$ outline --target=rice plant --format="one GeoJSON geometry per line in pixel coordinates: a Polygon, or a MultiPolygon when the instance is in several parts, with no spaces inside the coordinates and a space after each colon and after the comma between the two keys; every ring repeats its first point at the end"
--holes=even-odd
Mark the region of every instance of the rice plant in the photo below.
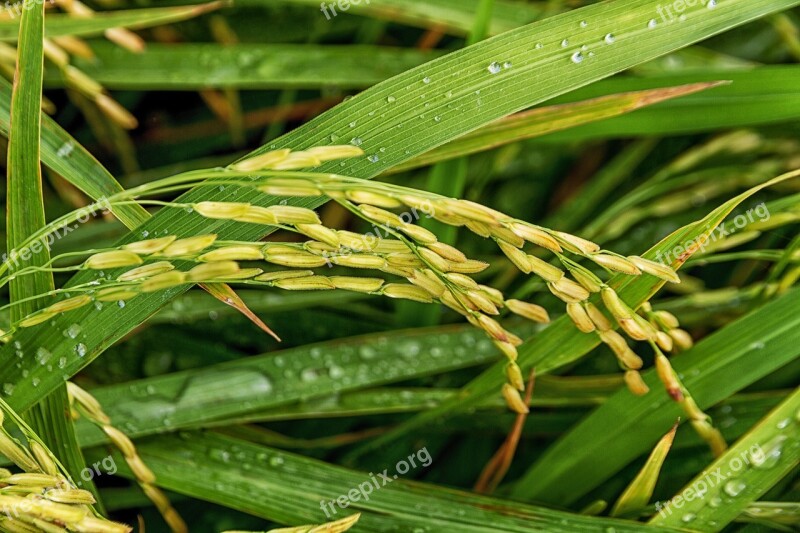
{"type": "Polygon", "coordinates": [[[6,249],[0,265],[0,461],[0,531],[108,533],[134,531],[211,532],[792,531],[800,527],[797,468],[800,457],[800,292],[800,186],[795,129],[800,114],[797,0],[603,1],[415,0],[246,0],[193,4],[114,0],[26,0],[0,7],[0,128],[6,141],[6,249]]]}

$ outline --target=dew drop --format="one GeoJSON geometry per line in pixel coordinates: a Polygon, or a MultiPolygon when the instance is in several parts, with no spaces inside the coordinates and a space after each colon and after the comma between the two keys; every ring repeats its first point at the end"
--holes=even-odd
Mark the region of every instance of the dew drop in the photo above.
{"type": "Polygon", "coordinates": [[[513,62],[507,61],[503,63],[503,67],[504,69],[508,69],[512,68],[513,64],[511,63],[513,62]]]}
{"type": "Polygon", "coordinates": [[[40,346],[37,350],[35,357],[36,361],[41,365],[45,365],[49,361],[52,356],[51,352],[46,349],[40,346]]]}
{"type": "Polygon", "coordinates": [[[431,80],[430,77],[425,76],[422,80],[424,84],[429,84],[431,80]]]}
{"type": "Polygon", "coordinates": [[[379,157],[377,154],[373,154],[369,156],[368,155],[368,160],[373,163],[374,163],[378,162],[380,158],[379,157]]]}
{"type": "Polygon", "coordinates": [[[648,28],[652,29],[656,27],[658,24],[657,20],[655,19],[651,19],[648,23],[648,28]]]}
{"type": "Polygon", "coordinates": [[[350,140],[350,144],[351,144],[355,146],[361,146],[362,142],[363,142],[361,138],[357,137],[355,137],[350,140]]]}
{"type": "Polygon", "coordinates": [[[717,0],[708,0],[706,7],[709,9],[714,9],[717,5],[717,0]]]}
{"type": "Polygon", "coordinates": [[[396,97],[389,95],[386,99],[388,103],[393,103],[396,101],[396,97]]]}
{"type": "Polygon", "coordinates": [[[745,483],[739,480],[731,480],[724,485],[723,489],[725,493],[732,497],[736,497],[744,491],[746,487],[745,483]]]}
{"type": "Polygon", "coordinates": [[[330,141],[332,142],[336,142],[339,140],[339,136],[336,134],[331,134],[329,137],[330,141]]]}
{"type": "Polygon", "coordinates": [[[496,74],[500,72],[502,68],[500,64],[501,63],[495,62],[490,63],[487,69],[491,74],[496,74]]]}
{"type": "Polygon", "coordinates": [[[561,41],[561,45],[564,49],[565,48],[568,46],[569,46],[569,41],[568,39],[564,39],[561,41]]]}
{"type": "Polygon", "coordinates": [[[13,394],[15,386],[11,383],[4,383],[2,389],[3,387],[3,392],[6,396],[10,396],[13,394]]]}
{"type": "Polygon", "coordinates": [[[434,121],[438,123],[439,122],[441,122],[441,116],[438,116],[438,115],[434,117],[434,121]]]}
{"type": "Polygon", "coordinates": [[[588,22],[584,20],[580,22],[580,27],[585,28],[588,26],[588,22]]]}
{"type": "Polygon", "coordinates": [[[535,48],[535,49],[539,49],[543,48],[543,44],[539,42],[540,43],[536,43],[535,48]]]}
{"type": "Polygon", "coordinates": [[[37,388],[41,381],[40,378],[33,378],[31,381],[32,386],[37,388]]]}
{"type": "Polygon", "coordinates": [[[571,61],[576,64],[580,63],[584,60],[584,56],[582,52],[578,51],[574,53],[573,53],[571,57],[571,61]]]}
{"type": "Polygon", "coordinates": [[[615,37],[613,34],[609,33],[604,37],[604,41],[608,44],[613,44],[615,41],[615,37]]]}
{"type": "Polygon", "coordinates": [[[74,350],[76,354],[80,357],[84,357],[85,356],[87,352],[87,347],[82,343],[80,343],[75,346],[74,350]]]}
{"type": "Polygon", "coordinates": [[[681,517],[681,521],[685,523],[689,523],[693,521],[696,517],[696,515],[692,513],[686,513],[681,517]]]}

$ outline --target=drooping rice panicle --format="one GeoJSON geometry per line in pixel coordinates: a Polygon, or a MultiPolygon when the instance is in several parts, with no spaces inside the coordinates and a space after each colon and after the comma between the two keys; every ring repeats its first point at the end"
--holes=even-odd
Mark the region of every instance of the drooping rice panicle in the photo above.
{"type": "Polygon", "coordinates": [[[67,389],[72,405],[91,422],[103,431],[112,443],[122,454],[127,464],[144,493],[153,503],[159,511],[167,524],[174,533],[188,532],[188,528],[182,518],[172,506],[166,495],[155,484],[156,477],[139,456],[135,446],[127,435],[112,425],[110,419],[104,412],[99,402],[88,392],[72,382],[67,382],[67,389]]]}

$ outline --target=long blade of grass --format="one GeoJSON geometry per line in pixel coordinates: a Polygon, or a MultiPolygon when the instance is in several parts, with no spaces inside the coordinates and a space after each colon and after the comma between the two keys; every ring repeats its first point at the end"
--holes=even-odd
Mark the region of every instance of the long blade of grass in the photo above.
{"type": "MultiPolygon", "coordinates": [[[[322,504],[349,493],[371,482],[370,475],[250,443],[242,440],[209,433],[189,433],[184,437],[166,436],[141,443],[138,448],[143,459],[154,471],[160,485],[173,491],[220,504],[284,524],[297,524],[326,521],[322,504]],[[237,450],[236,460],[231,462],[230,449],[237,450]]],[[[437,530],[481,533],[538,531],[551,533],[604,532],[611,528],[618,532],[677,531],[671,528],[659,529],[638,523],[606,518],[590,517],[505,501],[423,483],[403,480],[394,470],[394,465],[386,465],[389,479],[365,498],[353,497],[347,509],[337,508],[335,518],[346,512],[362,512],[357,531],[409,531],[433,527],[437,530]]],[[[417,461],[417,468],[423,468],[424,452],[417,461]]]]}
{"type": "MultiPolygon", "coordinates": [[[[49,248],[40,242],[33,246],[17,249],[27,238],[45,225],[41,171],[39,159],[40,117],[42,97],[44,10],[42,3],[24,11],[19,27],[19,46],[11,104],[11,125],[9,136],[7,174],[7,245],[10,255],[15,253],[14,269],[43,265],[50,259],[49,248]]],[[[69,413],[69,404],[64,384],[40,398],[41,402],[30,409],[28,420],[49,448],[55,451],[73,478],[78,476],[85,465],[69,413]]],[[[40,271],[27,278],[11,280],[9,284],[10,301],[22,300],[54,289],[52,273],[40,271]]],[[[11,309],[12,320],[18,320],[37,309],[37,302],[28,300],[11,309]]],[[[32,360],[40,360],[44,366],[50,356],[49,352],[38,351],[30,356],[32,360]]],[[[5,353],[5,360],[8,365],[11,353],[5,353]]],[[[91,483],[86,488],[94,488],[91,483]]]]}
{"type": "MultiPolygon", "coordinates": [[[[363,45],[341,46],[328,45],[240,44],[225,45],[197,43],[176,45],[150,44],[142,53],[133,53],[110,43],[96,43],[92,46],[97,58],[90,60],[75,59],[75,64],[89,76],[110,89],[185,90],[196,90],[210,88],[271,89],[337,87],[344,88],[365,88],[440,56],[441,52],[363,45]]],[[[63,86],[63,80],[58,71],[48,71],[45,80],[46,86],[63,86]]]]}

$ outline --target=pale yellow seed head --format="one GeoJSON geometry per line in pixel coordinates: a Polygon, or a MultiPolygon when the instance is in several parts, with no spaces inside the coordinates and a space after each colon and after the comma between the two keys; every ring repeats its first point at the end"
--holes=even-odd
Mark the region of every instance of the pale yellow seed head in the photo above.
{"type": "Polygon", "coordinates": [[[247,245],[232,245],[216,249],[205,253],[198,257],[199,261],[207,262],[220,261],[236,261],[259,260],[263,259],[263,254],[260,246],[256,245],[249,246],[247,245]]]}
{"type": "Polygon", "coordinates": [[[170,262],[164,261],[160,261],[129,270],[117,277],[117,281],[133,281],[142,279],[165,272],[172,271],[175,267],[170,262]]]}
{"type": "Polygon", "coordinates": [[[224,280],[228,281],[232,281],[250,279],[255,277],[263,273],[263,270],[259,268],[241,268],[237,273],[231,274],[224,276],[224,280]]]}
{"type": "Polygon", "coordinates": [[[409,281],[413,284],[425,290],[435,297],[439,297],[443,295],[447,289],[443,282],[442,282],[432,271],[425,269],[427,270],[414,270],[411,276],[408,277],[409,281]]]}
{"type": "Polygon", "coordinates": [[[405,234],[419,243],[427,245],[432,245],[438,241],[437,235],[422,227],[417,225],[404,223],[399,229],[405,234]]]}
{"type": "Polygon", "coordinates": [[[103,93],[94,95],[94,102],[102,112],[106,116],[122,128],[130,130],[136,128],[138,124],[137,119],[129,112],[111,97],[103,93]]]}
{"type": "Polygon", "coordinates": [[[497,289],[487,285],[480,284],[479,287],[494,304],[499,308],[505,307],[505,298],[502,292],[497,289]]]}
{"type": "Polygon", "coordinates": [[[684,397],[681,386],[668,359],[662,354],[657,354],[655,360],[655,365],[658,377],[662,383],[663,383],[668,394],[673,400],[678,402],[683,401],[684,397]]]}
{"type": "Polygon", "coordinates": [[[597,329],[601,331],[607,331],[612,328],[612,324],[606,317],[595,305],[590,302],[585,302],[585,309],[597,329]]]}
{"type": "Polygon", "coordinates": [[[107,435],[114,446],[119,449],[126,458],[136,456],[136,450],[133,443],[127,435],[115,427],[106,424],[102,429],[106,435],[107,435]]]}
{"type": "Polygon", "coordinates": [[[123,248],[137,254],[148,255],[161,251],[175,241],[177,237],[175,236],[168,236],[165,237],[140,241],[135,242],[124,245],[123,248]]]}
{"type": "Polygon", "coordinates": [[[669,331],[668,334],[674,342],[674,347],[675,347],[682,351],[689,350],[694,344],[693,340],[690,334],[686,331],[682,329],[676,328],[669,331]]]}
{"type": "Polygon", "coordinates": [[[286,278],[277,280],[273,282],[273,286],[286,290],[330,290],[335,288],[335,287],[331,280],[324,276],[318,276],[314,276],[299,278],[286,278]]]}
{"type": "Polygon", "coordinates": [[[640,396],[647,394],[649,392],[649,388],[644,381],[638,371],[634,370],[629,370],[625,372],[624,377],[625,382],[629,390],[635,395],[640,396]]]}
{"type": "Polygon", "coordinates": [[[638,256],[628,256],[628,259],[640,270],[644,272],[655,276],[666,281],[674,283],[680,283],[680,279],[677,273],[671,268],[663,264],[645,259],[638,256]]]}
{"type": "Polygon", "coordinates": [[[129,526],[104,519],[96,518],[92,516],[87,516],[73,526],[76,532],[95,533],[130,533],[131,529],[129,526]]]}
{"type": "Polygon", "coordinates": [[[542,307],[538,305],[515,299],[510,299],[505,301],[505,305],[512,313],[537,323],[548,323],[550,319],[547,311],[542,307]]]}
{"type": "Polygon", "coordinates": [[[564,273],[561,269],[542,260],[532,255],[528,255],[527,259],[530,265],[530,271],[548,282],[556,282],[560,280],[564,277],[564,273]]]}
{"type": "Polygon", "coordinates": [[[0,431],[0,455],[4,456],[16,465],[23,470],[30,472],[36,472],[41,470],[38,464],[29,452],[3,431],[0,431]]]}
{"type": "Polygon", "coordinates": [[[250,223],[265,225],[273,225],[278,223],[278,218],[269,208],[258,206],[250,206],[245,214],[234,219],[239,222],[250,223]]]}
{"type": "Polygon", "coordinates": [[[229,167],[233,170],[245,172],[271,168],[276,164],[286,159],[289,155],[291,151],[290,149],[280,149],[267,152],[254,156],[233,164],[229,167]]]}
{"type": "Polygon", "coordinates": [[[563,250],[557,240],[548,233],[538,228],[526,223],[516,221],[509,223],[508,228],[519,237],[538,246],[542,247],[554,252],[560,252],[563,250]]]}
{"type": "Polygon", "coordinates": [[[79,295],[55,303],[51,305],[44,310],[47,313],[58,314],[76,309],[86,305],[92,301],[91,297],[87,295],[79,295]]]}
{"type": "Polygon", "coordinates": [[[383,257],[363,254],[356,254],[352,255],[331,256],[330,260],[336,265],[354,268],[371,269],[383,269],[386,265],[386,261],[383,257]]]}
{"type": "Polygon", "coordinates": [[[393,227],[398,228],[402,227],[405,223],[396,214],[378,207],[367,204],[360,204],[358,208],[362,214],[370,220],[376,223],[393,227]]]}
{"type": "Polygon", "coordinates": [[[352,145],[333,145],[329,146],[320,146],[307,149],[305,152],[310,154],[322,161],[336,160],[355,157],[364,155],[364,151],[359,147],[352,145]]]}
{"type": "Polygon", "coordinates": [[[408,253],[410,249],[407,244],[402,241],[395,239],[380,239],[363,249],[366,250],[371,250],[377,253],[408,253]]]}
{"type": "Polygon", "coordinates": [[[212,262],[202,263],[189,270],[186,277],[187,280],[196,282],[224,278],[238,273],[240,269],[238,264],[234,261],[216,261],[212,262]]]}
{"type": "Polygon", "coordinates": [[[256,277],[256,281],[265,281],[263,282],[273,281],[281,279],[298,278],[313,276],[314,272],[310,270],[292,270],[290,271],[281,271],[265,273],[256,277]]]}
{"type": "Polygon", "coordinates": [[[37,312],[22,319],[17,325],[22,328],[35,326],[44,322],[56,315],[54,313],[46,312],[37,312]]]}
{"type": "Polygon", "coordinates": [[[464,289],[473,290],[478,289],[478,283],[472,278],[466,275],[458,273],[447,273],[443,275],[448,281],[464,289]]]}
{"type": "Polygon", "coordinates": [[[269,178],[264,184],[258,187],[261,192],[277,196],[313,197],[323,195],[322,191],[314,184],[308,180],[297,178],[269,178]]]}
{"type": "Polygon", "coordinates": [[[671,313],[667,311],[656,311],[655,314],[656,318],[663,323],[665,327],[670,329],[677,328],[680,326],[678,319],[671,313]]]}
{"type": "Polygon", "coordinates": [[[390,266],[403,268],[408,267],[414,268],[423,266],[424,264],[421,259],[414,254],[409,252],[410,253],[392,253],[385,256],[386,261],[390,266]]]}
{"type": "Polygon", "coordinates": [[[390,283],[383,286],[382,290],[382,294],[391,298],[406,299],[423,303],[431,303],[433,299],[430,293],[425,289],[412,285],[394,283],[390,283]]]}
{"type": "Polygon", "coordinates": [[[152,484],[156,481],[156,478],[152,471],[149,469],[138,455],[134,455],[133,457],[125,458],[128,465],[136,479],[141,483],[152,484]]]}
{"type": "Polygon", "coordinates": [[[139,294],[138,290],[122,287],[109,287],[111,288],[101,289],[96,296],[96,300],[101,302],[116,301],[124,301],[133,298],[139,294]]]}
{"type": "Polygon", "coordinates": [[[14,474],[2,480],[3,483],[14,485],[18,485],[42,487],[57,487],[60,483],[60,477],[47,474],[31,473],[17,473],[19,474],[14,474]]]}
{"type": "Polygon", "coordinates": [[[34,440],[30,440],[28,443],[31,453],[43,472],[51,476],[59,476],[59,469],[52,456],[47,450],[47,449],[38,442],[34,440]]]}
{"type": "Polygon", "coordinates": [[[430,267],[441,272],[447,272],[449,269],[450,263],[444,258],[436,252],[425,247],[418,247],[417,252],[430,267]]]}
{"type": "Polygon", "coordinates": [[[467,220],[464,225],[471,231],[476,234],[484,238],[489,238],[491,235],[491,228],[487,225],[480,222],[475,221],[471,220],[467,220]]]}
{"type": "Polygon", "coordinates": [[[482,328],[489,336],[495,340],[505,342],[509,342],[509,333],[495,320],[483,314],[478,314],[476,318],[478,327],[482,328]]]}
{"type": "Polygon", "coordinates": [[[447,198],[436,202],[437,206],[442,205],[445,210],[457,216],[483,223],[492,226],[498,226],[502,220],[509,218],[502,213],[491,209],[483,205],[467,200],[447,198]]]}
{"type": "Polygon", "coordinates": [[[482,292],[478,290],[469,290],[465,296],[478,310],[489,315],[498,315],[499,311],[493,302],[482,292]]]}
{"type": "Polygon", "coordinates": [[[600,246],[593,242],[567,233],[555,231],[553,234],[564,248],[580,255],[587,255],[596,252],[600,250],[600,246]]]}
{"type": "Polygon", "coordinates": [[[187,280],[186,273],[178,271],[172,271],[157,275],[147,279],[141,283],[140,288],[141,292],[153,292],[162,290],[180,285],[186,283],[187,280]]]}
{"type": "Polygon", "coordinates": [[[661,349],[667,352],[671,352],[674,346],[673,340],[671,336],[661,330],[656,333],[656,342],[661,349]]]}
{"type": "Polygon", "coordinates": [[[278,223],[291,225],[296,224],[320,224],[321,222],[316,212],[310,209],[300,207],[280,205],[276,205],[265,208],[274,215],[278,223]]]}
{"type": "Polygon", "coordinates": [[[521,272],[528,274],[532,271],[532,267],[531,263],[528,259],[528,255],[520,249],[502,240],[498,240],[497,243],[500,249],[521,272]]]}
{"type": "Polygon", "coordinates": [[[432,250],[439,255],[450,262],[461,263],[467,261],[467,257],[458,249],[445,243],[440,242],[436,242],[425,246],[429,249],[432,250]]]}
{"type": "Polygon", "coordinates": [[[529,412],[529,408],[525,403],[520,395],[519,390],[509,383],[505,383],[502,388],[502,394],[509,409],[518,414],[526,414],[529,412]]]}
{"type": "Polygon", "coordinates": [[[580,267],[570,268],[570,273],[576,281],[588,291],[594,293],[599,292],[602,288],[602,282],[592,273],[580,267]]]}
{"type": "Polygon", "coordinates": [[[641,358],[633,352],[627,344],[625,340],[620,334],[613,330],[599,332],[601,340],[612,349],[620,363],[624,368],[638,370],[643,366],[643,362],[641,358]]]}
{"type": "Polygon", "coordinates": [[[501,226],[489,228],[491,236],[497,240],[506,242],[521,249],[525,244],[525,240],[506,228],[501,226]]]}
{"type": "Polygon", "coordinates": [[[335,248],[340,247],[340,240],[337,232],[334,230],[320,224],[296,224],[295,227],[301,233],[311,238],[329,245],[335,248]]]}
{"type": "Polygon", "coordinates": [[[603,302],[606,307],[616,319],[627,319],[632,318],[633,312],[630,308],[611,287],[606,287],[601,290],[601,295],[603,302]]]}
{"type": "Polygon", "coordinates": [[[71,489],[67,490],[59,489],[52,489],[44,492],[44,497],[51,501],[67,504],[84,505],[91,505],[97,502],[92,494],[92,493],[86,490],[78,489],[71,489]]]}
{"type": "Polygon", "coordinates": [[[581,332],[588,333],[595,331],[595,326],[581,303],[568,303],[566,307],[567,313],[575,325],[581,332]]]}
{"type": "Polygon", "coordinates": [[[369,278],[338,276],[333,276],[329,278],[336,289],[341,289],[364,293],[370,293],[379,291],[384,284],[384,280],[379,278],[369,278]]]}
{"type": "Polygon", "coordinates": [[[90,256],[85,262],[83,266],[90,269],[99,270],[138,265],[143,262],[139,255],[128,250],[113,250],[115,251],[101,252],[90,256]]]}
{"type": "Polygon", "coordinates": [[[207,218],[230,220],[245,215],[250,207],[249,203],[229,202],[203,201],[192,205],[195,212],[207,218]]]}
{"type": "Polygon", "coordinates": [[[284,159],[271,165],[271,169],[276,170],[292,170],[317,167],[321,165],[322,161],[315,156],[306,152],[292,152],[284,159]]]}
{"type": "Polygon", "coordinates": [[[641,272],[634,263],[627,259],[613,255],[600,253],[590,255],[590,259],[599,265],[600,265],[614,271],[630,275],[640,275],[641,272]]]}
{"type": "Polygon", "coordinates": [[[268,262],[279,265],[296,268],[317,268],[327,265],[329,260],[323,257],[305,252],[301,253],[283,254],[277,254],[269,251],[264,255],[264,259],[268,262]]]}
{"type": "Polygon", "coordinates": [[[489,263],[476,260],[468,259],[467,261],[461,262],[449,262],[448,271],[466,274],[473,274],[482,272],[489,267],[489,263]]]}
{"type": "Polygon", "coordinates": [[[383,208],[388,208],[390,209],[399,207],[403,205],[400,201],[387,195],[371,191],[355,189],[350,189],[345,192],[345,197],[352,202],[358,204],[365,204],[383,208]]]}
{"type": "Polygon", "coordinates": [[[218,237],[214,234],[209,234],[176,240],[161,251],[160,255],[167,257],[172,257],[192,255],[212,245],[218,237]]]}
{"type": "Polygon", "coordinates": [[[548,284],[548,286],[555,295],[561,298],[568,303],[584,301],[589,298],[590,294],[585,288],[568,278],[563,277],[553,282],[548,284]]]}
{"type": "Polygon", "coordinates": [[[105,37],[110,41],[127,50],[133,53],[142,53],[146,47],[145,41],[135,33],[122,27],[116,27],[112,28],[108,28],[103,32],[105,37]]]}
{"type": "Polygon", "coordinates": [[[505,368],[507,378],[509,383],[515,388],[520,391],[525,391],[525,384],[520,367],[516,363],[512,361],[507,364],[505,368]]]}
{"type": "MultiPolygon", "coordinates": [[[[364,235],[344,230],[338,230],[338,235],[340,240],[341,246],[349,248],[358,251],[376,251],[376,246],[385,244],[384,240],[379,240],[375,238],[370,238],[364,235]]],[[[399,244],[403,244],[403,249],[384,250],[387,252],[401,251],[406,251],[409,249],[402,243],[399,244]]]]}
{"type": "Polygon", "coordinates": [[[641,341],[649,339],[649,334],[645,331],[635,319],[632,318],[628,319],[616,319],[621,328],[631,339],[641,341]]]}
{"type": "Polygon", "coordinates": [[[495,345],[508,360],[512,361],[516,361],[518,356],[518,351],[514,344],[508,342],[494,341],[495,345]]]}

